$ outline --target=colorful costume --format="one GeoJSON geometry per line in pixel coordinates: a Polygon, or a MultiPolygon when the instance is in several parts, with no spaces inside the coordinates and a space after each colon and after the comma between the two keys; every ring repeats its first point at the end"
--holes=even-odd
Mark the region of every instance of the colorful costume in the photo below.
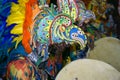
{"type": "MultiPolygon", "coordinates": [[[[0,31],[2,31],[0,35],[1,38],[2,36],[2,39],[0,39],[0,43],[4,44],[6,47],[0,49],[2,49],[6,50],[7,55],[8,59],[12,58],[11,60],[7,60],[6,64],[8,64],[7,78],[10,79],[23,79],[23,78],[27,80],[36,78],[36,69],[34,69],[34,65],[29,62],[29,58],[27,61],[26,57],[29,57],[33,62],[37,68],[42,63],[48,60],[47,64],[46,62],[47,67],[46,72],[52,76],[55,77],[55,76],[54,72],[49,71],[49,68],[51,63],[49,63],[49,54],[52,54],[48,52],[48,47],[50,44],[66,42],[64,43],[68,44],[72,44],[75,42],[79,44],[80,46],[80,50],[82,50],[86,47],[87,43],[87,38],[84,32],[79,26],[78,26],[74,24],[78,21],[81,25],[86,19],[95,19],[95,16],[93,12],[86,9],[83,2],[81,1],[76,2],[75,0],[58,0],[58,7],[56,10],[52,4],[51,7],[46,6],[47,4],[46,0],[19,0],[17,1],[13,0],[14,2],[5,0],[7,1],[2,1],[2,6],[3,4],[4,8],[2,8],[0,13],[2,13],[3,10],[7,13],[0,15],[0,19],[4,19],[0,23],[2,27],[0,27],[0,31]],[[19,58],[19,54],[24,56],[26,58],[21,59],[19,58]],[[6,29],[4,33],[2,29],[6,29]],[[8,14],[7,12],[7,11],[9,10],[8,14]],[[17,56],[17,59],[13,59],[16,58],[17,56]],[[7,38],[8,42],[6,40],[7,38]],[[24,67],[24,69],[21,68],[24,67]],[[27,52],[28,54],[25,53],[27,52]]],[[[61,69],[60,65],[57,65],[59,69],[61,69]]],[[[55,66],[54,63],[51,65],[55,66]]]]}

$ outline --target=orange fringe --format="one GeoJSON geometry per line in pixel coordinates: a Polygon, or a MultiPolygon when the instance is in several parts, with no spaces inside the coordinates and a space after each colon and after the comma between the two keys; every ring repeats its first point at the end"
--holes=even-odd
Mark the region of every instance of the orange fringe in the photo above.
{"type": "MultiPolygon", "coordinates": [[[[32,52],[32,50],[30,46],[30,42],[31,38],[32,35],[31,35],[30,31],[32,31],[34,22],[33,20],[36,15],[40,12],[40,9],[38,5],[37,0],[30,0],[26,3],[26,7],[25,20],[23,26],[23,34],[22,45],[24,46],[25,50],[28,54],[32,52]]],[[[50,4],[50,0],[47,0],[47,4],[50,4]]]]}
{"type": "Polygon", "coordinates": [[[32,50],[30,46],[30,41],[31,37],[30,30],[30,26],[33,22],[32,15],[33,17],[32,9],[35,4],[37,4],[37,0],[30,0],[26,3],[26,7],[25,20],[23,26],[23,34],[22,45],[24,46],[25,50],[28,54],[31,53],[32,50]]]}

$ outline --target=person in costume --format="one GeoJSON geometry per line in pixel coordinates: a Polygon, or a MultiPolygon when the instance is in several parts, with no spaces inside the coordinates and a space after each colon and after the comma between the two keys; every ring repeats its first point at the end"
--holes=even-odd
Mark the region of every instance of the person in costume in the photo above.
{"type": "MultiPolygon", "coordinates": [[[[63,45],[64,44],[60,44],[64,42],[66,44],[73,44],[74,42],[78,43],[80,47],[79,48],[80,50],[84,50],[87,44],[87,38],[83,30],[78,26],[74,24],[77,21],[81,22],[81,25],[83,21],[84,23],[84,18],[86,19],[87,17],[85,14],[83,18],[83,15],[81,14],[85,13],[90,15],[90,17],[88,15],[88,19],[90,18],[94,18],[95,17],[93,13],[91,11],[83,10],[78,8],[77,5],[82,5],[82,3],[78,4],[73,0],[58,0],[58,8],[56,9],[54,9],[54,7],[51,3],[51,7],[47,6],[43,6],[43,5],[47,5],[47,2],[41,2],[44,0],[18,0],[18,2],[16,3],[12,3],[10,14],[7,18],[6,23],[7,21],[7,26],[8,28],[11,24],[15,24],[10,33],[11,34],[18,35],[13,38],[12,42],[17,43],[14,45],[16,46],[12,48],[14,55],[15,53],[13,49],[18,49],[16,53],[17,54],[19,55],[19,50],[18,48],[21,42],[24,49],[27,54],[24,59],[19,59],[12,61],[8,64],[8,68],[7,77],[11,79],[11,78],[15,78],[20,79],[21,77],[22,76],[27,79],[31,78],[29,76],[29,75],[33,75],[34,78],[35,76],[36,69],[34,69],[34,66],[38,68],[42,66],[40,65],[45,62],[45,63],[49,65],[43,70],[41,68],[41,72],[42,70],[44,74],[45,72],[46,71],[51,77],[52,75],[55,79],[56,73],[61,69],[61,65],[62,59],[61,60],[62,53],[60,49],[60,52],[55,52],[55,57],[53,60],[49,55],[53,53],[50,51],[48,51],[50,45],[57,43],[57,46],[63,45]],[[57,66],[58,70],[54,72],[55,71],[50,70],[51,66],[50,65],[52,64],[53,67],[57,66]],[[18,65],[25,65],[25,68],[22,72],[18,65]],[[30,72],[31,68],[29,70],[28,66],[32,67],[32,73],[31,70],[30,72]],[[26,73],[24,75],[24,72],[26,69],[26,73]],[[59,57],[58,54],[56,53],[60,53],[59,57]],[[79,11],[83,11],[83,13],[82,13],[79,11]],[[15,69],[15,74],[14,71],[14,67],[15,69]],[[32,60],[30,61],[29,63],[29,60],[32,60]],[[30,63],[31,61],[33,62],[31,63],[30,63]],[[50,62],[53,62],[53,65],[52,63],[50,62]],[[55,62],[56,65],[54,65],[55,62]],[[31,64],[34,63],[33,65],[31,64]],[[20,74],[21,76],[18,75],[20,74]]],[[[67,61],[69,62],[70,58],[68,57],[67,61]]],[[[59,48],[56,49],[59,51],[59,48]]],[[[21,54],[24,52],[20,52],[21,54]]],[[[60,48],[65,48],[63,47],[62,47],[60,48]]]]}

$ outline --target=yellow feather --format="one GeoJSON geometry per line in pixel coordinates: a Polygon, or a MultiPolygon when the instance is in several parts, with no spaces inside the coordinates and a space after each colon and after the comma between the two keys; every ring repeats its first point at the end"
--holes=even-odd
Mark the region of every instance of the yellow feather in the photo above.
{"type": "Polygon", "coordinates": [[[23,28],[21,26],[24,24],[19,24],[15,26],[11,31],[12,34],[22,34],[23,32],[23,28]]]}
{"type": "Polygon", "coordinates": [[[28,2],[30,0],[18,0],[19,4],[24,4],[28,2]]]}
{"type": "MultiPolygon", "coordinates": [[[[7,19],[6,23],[7,22],[8,23],[7,26],[13,24],[23,24],[24,20],[24,18],[19,16],[20,17],[14,18],[7,17],[10,19],[7,19]]],[[[11,15],[11,17],[12,17],[12,16],[11,15]]],[[[22,27],[22,26],[21,25],[21,27],[22,27]]]]}
{"type": "Polygon", "coordinates": [[[23,25],[25,18],[25,6],[26,8],[25,4],[30,0],[18,0],[18,4],[14,3],[12,3],[11,9],[10,13],[11,12],[6,21],[7,22],[7,26],[13,24],[17,24],[11,31],[12,34],[15,34],[20,35],[12,40],[14,41],[12,42],[16,42],[15,48],[17,48],[18,45],[21,41],[23,37],[22,32],[23,34],[23,25]]]}
{"type": "Polygon", "coordinates": [[[23,37],[23,35],[20,35],[20,36],[13,39],[13,42],[16,42],[15,48],[17,48],[18,44],[19,44],[23,37]]]}
{"type": "Polygon", "coordinates": [[[12,3],[11,12],[16,11],[19,9],[19,5],[14,3],[12,3]]]}
{"type": "MultiPolygon", "coordinates": [[[[19,23],[23,23],[25,18],[25,8],[23,8],[21,9],[19,5],[14,3],[12,4],[11,13],[8,17],[6,21],[8,26],[9,25],[16,23],[16,24],[19,23]]],[[[21,25],[21,27],[22,27],[22,26],[21,25]]]]}

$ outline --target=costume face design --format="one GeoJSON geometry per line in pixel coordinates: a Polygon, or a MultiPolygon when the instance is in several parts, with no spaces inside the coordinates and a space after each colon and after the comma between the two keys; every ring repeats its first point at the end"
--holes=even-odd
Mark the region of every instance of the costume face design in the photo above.
{"type": "MultiPolygon", "coordinates": [[[[80,46],[81,49],[85,48],[85,47],[87,43],[87,38],[83,30],[78,26],[74,24],[77,21],[82,24],[86,19],[88,19],[95,18],[94,13],[90,12],[92,11],[86,10],[84,3],[81,1],[77,2],[74,0],[60,0],[56,1],[58,2],[58,9],[56,10],[53,6],[49,7],[43,7],[43,10],[36,16],[35,20],[34,29],[34,33],[33,35],[34,41],[39,43],[40,44],[38,49],[42,49],[43,44],[44,45],[48,45],[46,47],[45,54],[48,54],[48,46],[49,44],[58,43],[64,42],[72,44],[74,42],[76,42],[81,45],[80,46]]],[[[39,51],[40,53],[43,51],[39,51]]]]}

